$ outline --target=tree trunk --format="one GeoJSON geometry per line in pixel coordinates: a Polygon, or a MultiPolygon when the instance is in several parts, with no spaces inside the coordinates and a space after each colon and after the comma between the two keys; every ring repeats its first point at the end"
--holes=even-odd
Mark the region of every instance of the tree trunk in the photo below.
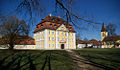
{"type": "Polygon", "coordinates": [[[13,50],[14,49],[14,45],[12,44],[10,44],[9,47],[10,50],[13,50]]]}

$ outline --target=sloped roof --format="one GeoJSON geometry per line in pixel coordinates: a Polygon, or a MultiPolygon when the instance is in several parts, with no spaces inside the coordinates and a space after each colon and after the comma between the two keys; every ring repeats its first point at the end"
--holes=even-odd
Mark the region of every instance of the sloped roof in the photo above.
{"type": "Polygon", "coordinates": [[[76,44],[84,44],[84,41],[82,40],[78,40],[77,39],[76,44]]]}
{"type": "Polygon", "coordinates": [[[102,26],[101,32],[106,31],[107,33],[107,30],[104,24],[104,22],[102,26]]]}
{"type": "Polygon", "coordinates": [[[64,24],[66,28],[69,28],[67,29],[71,32],[75,32],[74,28],[71,26],[73,25],[71,25],[65,21],[61,18],[60,17],[56,17],[48,15],[48,16],[43,19],[42,20],[39,24],[37,24],[35,29],[34,32],[35,33],[41,30],[46,29],[50,29],[55,30],[60,26],[63,24],[64,24]]]}
{"type": "Polygon", "coordinates": [[[102,43],[104,42],[100,41],[94,39],[92,39],[88,41],[89,44],[93,43],[95,46],[99,46],[104,44],[102,43]]]}
{"type": "MultiPolygon", "coordinates": [[[[35,41],[34,38],[30,37],[31,36],[21,35],[17,35],[14,41],[14,44],[17,45],[35,45],[35,41]]],[[[3,37],[1,39],[0,37],[1,41],[0,39],[0,44],[8,44],[9,42],[9,40],[7,38],[3,37]]]]}
{"type": "Polygon", "coordinates": [[[115,37],[111,36],[108,36],[103,39],[103,41],[115,41],[120,40],[120,35],[118,36],[113,36],[115,37]]]}

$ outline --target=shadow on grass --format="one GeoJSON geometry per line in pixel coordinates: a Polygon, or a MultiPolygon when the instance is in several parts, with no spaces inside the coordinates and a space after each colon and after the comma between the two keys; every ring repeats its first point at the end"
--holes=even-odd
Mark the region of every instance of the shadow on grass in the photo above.
{"type": "MultiPolygon", "coordinates": [[[[82,56],[85,57],[89,58],[86,60],[87,59],[75,58],[72,59],[75,60],[77,62],[78,61],[83,62],[83,63],[92,65],[106,70],[117,70],[111,67],[106,66],[102,64],[101,64],[91,61],[91,59],[99,59],[108,61],[112,61],[113,60],[109,60],[102,58],[93,57],[89,55],[86,56],[82,56]]],[[[79,53],[75,53],[79,55],[81,54],[79,53]]]]}
{"type": "Polygon", "coordinates": [[[29,67],[25,68],[31,70],[36,70],[36,69],[35,65],[37,64],[33,64],[33,61],[45,53],[45,51],[41,52],[40,54],[36,56],[37,55],[30,55],[32,54],[27,51],[20,51],[22,52],[19,51],[15,53],[18,53],[16,55],[12,54],[9,55],[4,58],[0,61],[0,70],[20,70],[24,67],[29,64],[29,67]],[[26,61],[27,58],[27,62],[25,62],[25,63],[21,65],[21,62],[23,62],[23,57],[26,61]],[[10,59],[9,58],[9,57],[13,57],[10,59]],[[9,60],[8,62],[5,60],[9,60]],[[7,63],[6,64],[6,62],[7,62],[7,63]]]}

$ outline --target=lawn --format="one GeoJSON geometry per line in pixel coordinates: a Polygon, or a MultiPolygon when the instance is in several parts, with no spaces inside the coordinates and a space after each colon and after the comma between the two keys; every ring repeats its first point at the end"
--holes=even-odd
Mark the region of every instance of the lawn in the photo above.
{"type": "Polygon", "coordinates": [[[120,70],[120,48],[116,48],[102,49],[88,48],[83,48],[85,49],[75,50],[74,50],[76,53],[88,59],[92,62],[99,64],[111,69],[115,69],[120,70]]]}
{"type": "Polygon", "coordinates": [[[19,51],[21,50],[17,51],[19,50],[13,52],[6,50],[0,50],[0,70],[76,70],[75,66],[74,66],[72,61],[70,57],[69,56],[66,51],[62,50],[44,50],[30,51],[26,50],[28,51],[23,50],[25,51],[19,51]]]}

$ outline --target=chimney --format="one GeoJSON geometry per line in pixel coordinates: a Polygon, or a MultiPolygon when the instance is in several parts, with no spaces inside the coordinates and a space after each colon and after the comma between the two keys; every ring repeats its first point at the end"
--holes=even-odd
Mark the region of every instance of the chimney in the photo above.
{"type": "Polygon", "coordinates": [[[57,17],[60,18],[60,16],[57,17]]]}
{"type": "Polygon", "coordinates": [[[51,16],[51,14],[48,15],[51,16]]]}

